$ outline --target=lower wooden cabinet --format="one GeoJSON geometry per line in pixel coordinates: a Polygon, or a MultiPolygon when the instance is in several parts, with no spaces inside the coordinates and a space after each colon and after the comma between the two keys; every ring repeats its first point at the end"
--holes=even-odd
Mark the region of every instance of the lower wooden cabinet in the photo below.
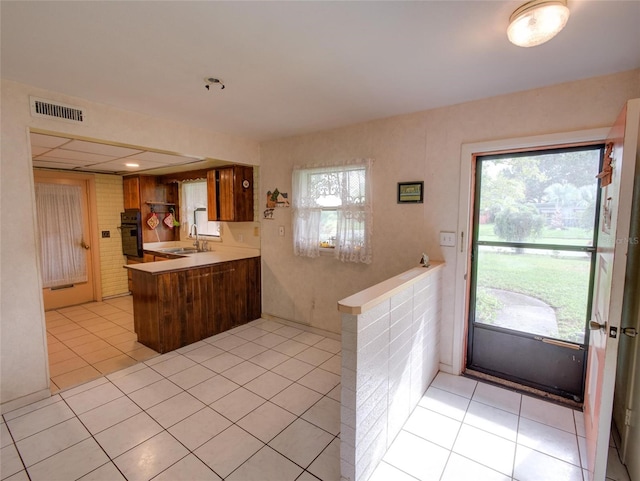
{"type": "Polygon", "coordinates": [[[256,257],[185,270],[154,274],[132,269],[134,316],[134,326],[139,342],[161,353],[168,352],[227,330],[260,317],[261,313],[260,268],[260,258],[256,257]]]}
{"type": "MultiPolygon", "coordinates": [[[[128,287],[129,292],[133,292],[132,270],[131,269],[127,269],[127,273],[128,287]]],[[[127,265],[138,264],[142,262],[145,262],[140,258],[135,258],[128,256],[127,259],[126,263],[127,265]]]]}

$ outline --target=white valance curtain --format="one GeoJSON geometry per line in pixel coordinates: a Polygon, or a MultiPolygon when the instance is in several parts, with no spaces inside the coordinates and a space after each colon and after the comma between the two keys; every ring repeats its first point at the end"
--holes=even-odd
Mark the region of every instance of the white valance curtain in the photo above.
{"type": "Polygon", "coordinates": [[[293,203],[292,208],[294,236],[294,254],[298,256],[315,257],[320,256],[320,225],[323,208],[335,209],[337,213],[337,226],[334,253],[335,257],[344,262],[357,262],[369,264],[372,260],[372,252],[371,237],[373,220],[371,186],[371,175],[372,159],[354,159],[338,165],[322,165],[299,167],[294,167],[292,191],[293,203]]]}
{"type": "Polygon", "coordinates": [[[35,190],[37,217],[40,236],[40,252],[41,268],[43,279],[43,288],[55,287],[87,281],[86,251],[82,246],[83,240],[82,194],[81,186],[73,185],[35,183],[35,190]]]}

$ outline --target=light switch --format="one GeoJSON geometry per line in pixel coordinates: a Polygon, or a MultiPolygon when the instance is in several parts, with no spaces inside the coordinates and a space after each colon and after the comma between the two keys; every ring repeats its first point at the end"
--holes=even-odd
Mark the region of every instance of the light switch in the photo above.
{"type": "Polygon", "coordinates": [[[456,243],[456,233],[454,232],[445,232],[441,231],[440,234],[440,245],[443,246],[448,246],[455,247],[456,243]]]}
{"type": "Polygon", "coordinates": [[[279,229],[278,232],[279,232],[279,236],[284,236],[285,234],[285,227],[282,225],[280,225],[278,229],[279,229]]]}

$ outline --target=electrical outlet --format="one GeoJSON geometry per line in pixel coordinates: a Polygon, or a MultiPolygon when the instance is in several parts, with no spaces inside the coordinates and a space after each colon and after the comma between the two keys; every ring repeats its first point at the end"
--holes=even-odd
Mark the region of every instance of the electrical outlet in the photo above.
{"type": "Polygon", "coordinates": [[[283,237],[285,234],[285,227],[282,225],[281,224],[278,228],[279,236],[283,237]]]}
{"type": "Polygon", "coordinates": [[[455,247],[456,243],[456,233],[454,232],[445,232],[441,231],[440,234],[440,245],[443,246],[448,246],[455,247]]]}
{"type": "Polygon", "coordinates": [[[106,230],[108,231],[102,231],[101,234],[102,238],[110,238],[110,231],[106,230]]]}

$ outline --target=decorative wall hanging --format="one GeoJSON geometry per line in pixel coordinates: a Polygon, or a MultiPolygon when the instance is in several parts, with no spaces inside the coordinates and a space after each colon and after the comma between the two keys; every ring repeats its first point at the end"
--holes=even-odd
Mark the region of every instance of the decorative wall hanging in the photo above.
{"type": "Polygon", "coordinates": [[[607,143],[605,149],[604,160],[603,165],[603,169],[596,177],[601,180],[601,187],[605,187],[612,182],[613,161],[612,152],[613,147],[613,143],[607,143]]]}
{"type": "Polygon", "coordinates": [[[424,191],[423,193],[424,181],[416,181],[414,182],[398,182],[397,203],[423,203],[424,191]]]}
{"type": "Polygon", "coordinates": [[[274,208],[267,208],[263,213],[263,218],[267,220],[273,220],[273,218],[274,208]]]}
{"type": "Polygon", "coordinates": [[[149,217],[147,221],[147,225],[148,225],[150,229],[154,230],[158,226],[160,222],[155,212],[152,212],[149,217]]]}
{"type": "Polygon", "coordinates": [[[273,192],[268,190],[267,194],[266,205],[267,208],[286,207],[290,206],[288,194],[279,191],[277,187],[273,192]]]}

